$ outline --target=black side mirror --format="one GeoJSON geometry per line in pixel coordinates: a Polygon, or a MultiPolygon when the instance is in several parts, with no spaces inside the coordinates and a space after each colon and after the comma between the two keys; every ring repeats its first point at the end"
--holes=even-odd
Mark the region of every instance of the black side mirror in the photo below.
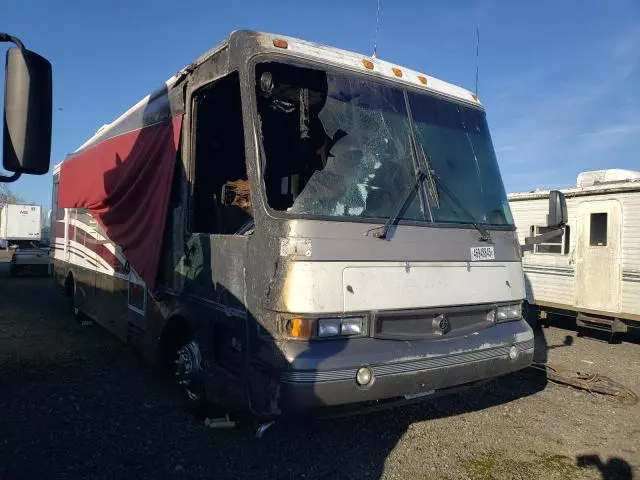
{"type": "Polygon", "coordinates": [[[41,175],[47,173],[50,163],[52,108],[52,74],[50,62],[40,55],[23,48],[12,48],[7,51],[5,77],[3,167],[10,172],[41,175]]]}
{"type": "Polygon", "coordinates": [[[565,196],[562,192],[553,189],[549,194],[549,210],[547,218],[547,227],[558,228],[564,226],[568,220],[567,208],[565,196]]]}

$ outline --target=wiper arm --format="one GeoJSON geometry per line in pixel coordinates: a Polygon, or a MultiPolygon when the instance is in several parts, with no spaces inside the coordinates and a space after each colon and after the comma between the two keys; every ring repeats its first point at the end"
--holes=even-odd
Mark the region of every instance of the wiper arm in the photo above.
{"type": "Polygon", "coordinates": [[[414,181],[409,187],[402,198],[398,203],[392,215],[390,215],[383,226],[367,231],[367,234],[372,233],[375,238],[386,239],[388,233],[391,226],[397,222],[401,213],[412,199],[416,192],[420,193],[419,197],[421,206],[421,210],[425,213],[425,209],[428,211],[431,222],[433,222],[433,217],[429,200],[429,195],[425,195],[423,189],[424,179],[429,177],[421,167],[418,158],[418,152],[414,134],[412,128],[410,128],[409,135],[409,147],[414,166],[414,181]]]}
{"type": "Polygon", "coordinates": [[[417,169],[414,181],[407,190],[401,200],[399,201],[393,214],[389,216],[384,225],[381,227],[376,228],[369,231],[366,233],[372,233],[373,236],[380,239],[386,239],[390,227],[398,221],[400,215],[405,208],[422,186],[423,180],[426,176],[425,172],[421,169],[417,169]]]}
{"type": "Polygon", "coordinates": [[[439,201],[436,188],[433,180],[439,184],[441,188],[458,208],[469,217],[473,226],[480,234],[480,241],[487,241],[491,239],[489,232],[478,223],[472,213],[468,210],[451,190],[447,186],[431,166],[430,160],[423,147],[422,143],[418,142],[420,149],[419,153],[424,165],[426,165],[427,171],[422,173],[427,178],[430,191],[434,197],[434,202],[438,208],[439,206],[439,201]]]}
{"type": "Polygon", "coordinates": [[[438,183],[440,187],[443,191],[460,210],[468,216],[472,224],[475,228],[480,234],[479,240],[483,241],[487,241],[491,239],[489,232],[479,224],[476,220],[474,216],[459,200],[457,196],[452,192],[438,175],[435,171],[431,170],[431,175],[434,180],[438,183]]]}
{"type": "Polygon", "coordinates": [[[407,205],[421,186],[424,180],[435,180],[443,191],[461,211],[468,216],[473,226],[480,234],[480,241],[487,241],[491,238],[489,232],[476,221],[472,213],[465,207],[437,174],[432,169],[429,175],[424,169],[419,169],[416,173],[415,181],[410,186],[401,200],[398,204],[393,214],[387,220],[383,226],[370,231],[376,238],[385,239],[391,226],[397,222],[400,215],[407,205]]]}
{"type": "MultiPolygon", "coordinates": [[[[428,189],[429,194],[436,208],[440,208],[439,199],[437,189],[435,185],[434,180],[435,171],[431,168],[431,164],[429,159],[421,143],[416,141],[416,142],[420,148],[420,154],[426,169],[425,173],[427,181],[428,189]]],[[[417,146],[416,149],[417,152],[417,146]]]]}

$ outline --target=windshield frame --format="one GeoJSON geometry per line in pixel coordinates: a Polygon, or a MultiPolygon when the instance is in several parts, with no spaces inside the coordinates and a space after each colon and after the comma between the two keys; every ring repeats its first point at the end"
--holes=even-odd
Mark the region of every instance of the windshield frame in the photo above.
{"type": "MultiPolygon", "coordinates": [[[[276,62],[303,68],[314,68],[337,74],[346,74],[361,78],[369,82],[392,87],[399,88],[403,94],[410,92],[432,96],[441,99],[466,107],[475,109],[487,115],[482,105],[463,100],[443,93],[424,89],[390,77],[389,78],[370,72],[357,70],[347,65],[338,65],[333,63],[323,62],[305,56],[270,52],[256,54],[249,59],[246,65],[250,82],[248,92],[253,126],[255,133],[257,171],[261,201],[268,216],[278,220],[303,220],[348,223],[356,223],[370,225],[384,225],[389,218],[363,217],[354,217],[297,213],[273,208],[268,201],[264,176],[267,159],[262,138],[261,118],[258,111],[258,104],[256,92],[256,66],[261,63],[270,62],[276,62]]],[[[398,225],[443,228],[470,229],[475,228],[471,222],[441,222],[425,220],[399,219],[394,223],[398,225]]],[[[515,222],[510,224],[496,224],[477,222],[488,230],[507,231],[516,231],[515,222]]],[[[508,204],[508,196],[505,190],[505,199],[508,204]]],[[[502,181],[502,172],[500,176],[502,181]]]]}

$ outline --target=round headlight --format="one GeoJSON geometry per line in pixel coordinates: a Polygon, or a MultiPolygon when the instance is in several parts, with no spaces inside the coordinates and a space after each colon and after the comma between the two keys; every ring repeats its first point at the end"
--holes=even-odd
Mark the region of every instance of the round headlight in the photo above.
{"type": "Polygon", "coordinates": [[[356,381],[358,385],[363,386],[367,385],[371,382],[373,378],[373,374],[371,370],[369,368],[365,367],[361,367],[357,372],[356,377],[356,381]]]}
{"type": "Polygon", "coordinates": [[[511,360],[515,360],[516,359],[518,355],[518,351],[515,345],[512,345],[509,351],[509,357],[511,360]]]}

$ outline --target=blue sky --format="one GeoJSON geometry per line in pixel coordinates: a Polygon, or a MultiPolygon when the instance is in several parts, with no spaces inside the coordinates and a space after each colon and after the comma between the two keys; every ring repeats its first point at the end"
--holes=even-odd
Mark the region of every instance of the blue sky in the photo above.
{"type": "MultiPolygon", "coordinates": [[[[480,23],[480,97],[487,109],[489,123],[508,192],[538,187],[574,184],[578,171],[608,168],[640,168],[640,4],[637,0],[581,1],[540,0],[532,2],[440,0],[434,1],[383,0],[377,56],[472,89],[475,75],[475,24],[480,23]]],[[[291,35],[366,54],[372,51],[377,0],[303,2],[299,1],[242,1],[226,2],[145,0],[98,2],[68,0],[61,2],[22,0],[3,0],[0,10],[0,30],[17,35],[32,49],[52,60],[54,72],[54,116],[52,164],[59,162],[95,132],[235,29],[246,28],[291,35]]],[[[11,187],[28,201],[50,205],[51,176],[24,177],[11,187]]]]}

